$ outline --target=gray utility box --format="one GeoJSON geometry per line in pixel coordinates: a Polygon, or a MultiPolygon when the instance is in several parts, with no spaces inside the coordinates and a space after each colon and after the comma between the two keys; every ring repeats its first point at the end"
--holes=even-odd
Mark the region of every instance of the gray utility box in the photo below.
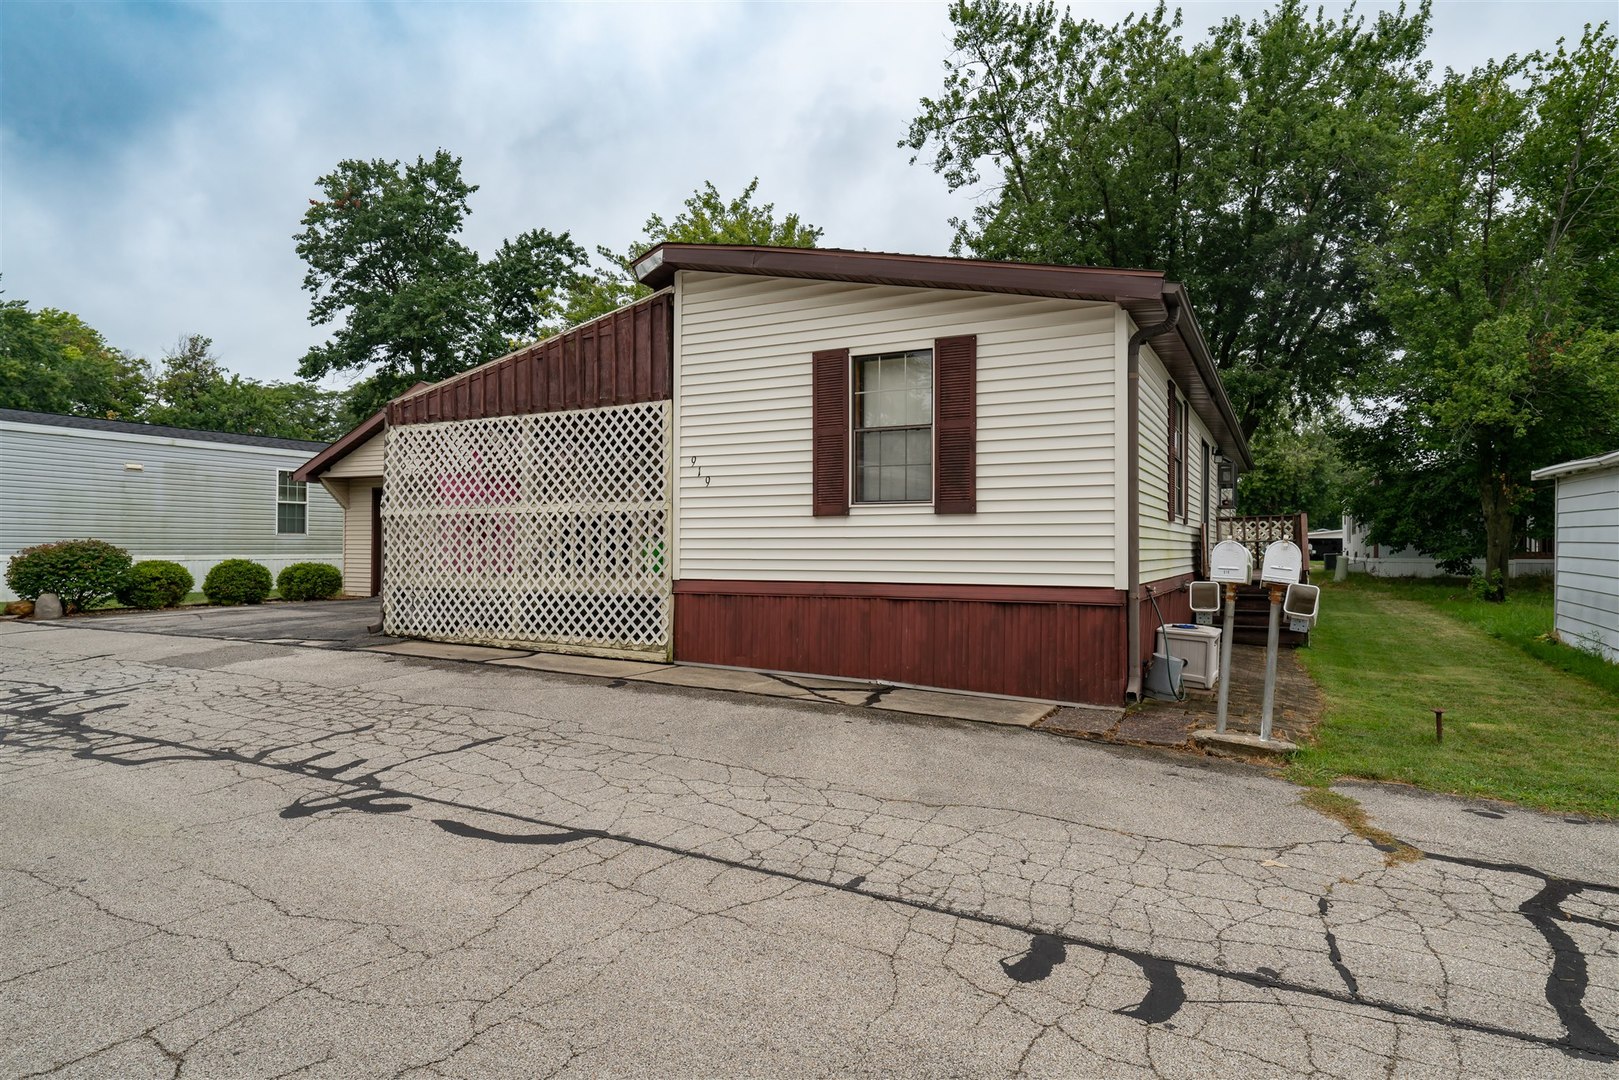
{"type": "Polygon", "coordinates": [[[1222,628],[1211,626],[1187,626],[1171,625],[1157,629],[1157,652],[1183,659],[1186,663],[1181,676],[1185,684],[1205,689],[1215,689],[1219,678],[1219,657],[1222,628]]]}

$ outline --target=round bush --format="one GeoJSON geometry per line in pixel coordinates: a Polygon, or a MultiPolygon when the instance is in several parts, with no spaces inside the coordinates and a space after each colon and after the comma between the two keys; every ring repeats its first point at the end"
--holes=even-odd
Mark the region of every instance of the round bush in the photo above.
{"type": "Polygon", "coordinates": [[[116,592],[117,599],[123,604],[145,610],[174,607],[190,592],[194,584],[194,578],[188,570],[178,563],[160,560],[147,560],[135,564],[123,577],[116,592]]]}
{"type": "Polygon", "coordinates": [[[329,599],[339,595],[342,590],[342,575],[338,568],[330,564],[311,562],[289,564],[276,577],[277,589],[282,599],[294,601],[329,599]]]}
{"type": "Polygon", "coordinates": [[[228,559],[214,566],[207,574],[203,586],[203,592],[211,603],[226,605],[261,603],[272,591],[272,580],[269,570],[261,564],[245,559],[228,559]]]}
{"type": "Polygon", "coordinates": [[[33,601],[46,592],[58,594],[67,610],[83,611],[112,597],[131,566],[131,557],[126,550],[104,541],[85,539],[43,544],[24,549],[10,559],[6,573],[6,583],[20,597],[33,601]]]}

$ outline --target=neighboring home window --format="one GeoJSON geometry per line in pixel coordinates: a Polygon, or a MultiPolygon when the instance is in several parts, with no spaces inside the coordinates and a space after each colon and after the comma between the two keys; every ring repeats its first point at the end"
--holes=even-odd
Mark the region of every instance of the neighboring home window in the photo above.
{"type": "Polygon", "coordinates": [[[277,535],[304,535],[307,531],[307,483],[294,480],[294,472],[285,470],[277,470],[277,535]]]}
{"type": "Polygon", "coordinates": [[[933,495],[933,350],[925,349],[854,357],[853,418],[855,502],[931,502],[933,495]]]}

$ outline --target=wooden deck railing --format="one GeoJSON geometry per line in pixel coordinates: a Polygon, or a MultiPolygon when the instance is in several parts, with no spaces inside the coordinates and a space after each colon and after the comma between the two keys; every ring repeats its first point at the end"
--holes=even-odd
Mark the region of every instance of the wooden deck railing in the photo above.
{"type": "Polygon", "coordinates": [[[1244,544],[1252,554],[1254,571],[1257,575],[1262,564],[1265,550],[1268,545],[1277,541],[1288,540],[1296,544],[1304,555],[1307,569],[1309,547],[1307,514],[1301,512],[1293,515],[1268,515],[1220,518],[1216,521],[1213,539],[1209,546],[1225,540],[1232,540],[1244,544]]]}

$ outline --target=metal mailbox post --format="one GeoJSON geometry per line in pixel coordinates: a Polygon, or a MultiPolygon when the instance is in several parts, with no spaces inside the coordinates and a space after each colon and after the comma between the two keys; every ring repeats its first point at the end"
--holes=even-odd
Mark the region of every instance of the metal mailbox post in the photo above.
{"type": "Polygon", "coordinates": [[[1274,704],[1280,617],[1285,595],[1298,586],[1303,567],[1302,554],[1298,546],[1289,541],[1276,541],[1266,549],[1261,572],[1261,581],[1266,585],[1270,600],[1265,677],[1261,723],[1260,740],[1270,742],[1274,704]]]}
{"type": "Polygon", "coordinates": [[[1239,542],[1227,540],[1216,545],[1211,555],[1211,576],[1215,585],[1224,585],[1225,609],[1221,645],[1217,724],[1216,731],[1223,734],[1227,723],[1231,662],[1231,654],[1237,591],[1238,587],[1249,583],[1252,578],[1252,557],[1247,547],[1239,542]]]}

